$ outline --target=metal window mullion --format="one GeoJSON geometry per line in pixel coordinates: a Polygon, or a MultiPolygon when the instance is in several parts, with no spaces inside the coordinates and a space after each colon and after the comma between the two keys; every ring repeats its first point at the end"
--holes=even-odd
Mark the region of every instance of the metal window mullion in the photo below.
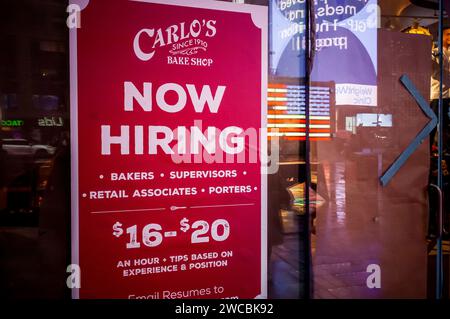
{"type": "MultiPolygon", "coordinates": [[[[442,171],[443,136],[443,73],[444,69],[443,60],[443,0],[439,0],[439,22],[438,39],[439,61],[439,75],[440,79],[439,84],[438,117],[438,176],[438,188],[442,191],[443,182],[442,171]]],[[[436,267],[436,299],[442,299],[443,275],[443,267],[442,244],[442,214],[438,212],[438,231],[437,244],[436,267]]]]}

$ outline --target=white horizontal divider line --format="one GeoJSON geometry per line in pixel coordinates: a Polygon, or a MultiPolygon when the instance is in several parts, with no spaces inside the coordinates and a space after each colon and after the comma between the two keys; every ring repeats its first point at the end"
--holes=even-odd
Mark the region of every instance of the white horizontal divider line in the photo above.
{"type": "MultiPolygon", "coordinates": [[[[94,211],[90,213],[92,214],[96,214],[117,213],[134,212],[155,211],[161,211],[167,209],[165,208],[149,208],[147,209],[142,209],[126,210],[122,210],[102,211],[94,211]]],[[[241,203],[243,204],[238,204],[218,205],[212,205],[196,206],[192,206],[188,208],[196,208],[194,209],[201,208],[208,208],[225,207],[229,207],[248,206],[252,206],[256,204],[254,203],[241,203]]],[[[186,207],[182,207],[180,208],[184,208],[186,207]]]]}
{"type": "Polygon", "coordinates": [[[165,208],[149,208],[147,209],[142,209],[126,210],[122,210],[104,211],[99,211],[91,212],[91,214],[98,214],[111,213],[128,212],[151,211],[158,211],[165,210],[165,208]]]}
{"type": "Polygon", "coordinates": [[[194,206],[189,207],[191,208],[206,208],[221,207],[225,207],[242,206],[252,206],[256,204],[254,203],[245,203],[241,204],[237,204],[221,205],[216,205],[194,206]]]}

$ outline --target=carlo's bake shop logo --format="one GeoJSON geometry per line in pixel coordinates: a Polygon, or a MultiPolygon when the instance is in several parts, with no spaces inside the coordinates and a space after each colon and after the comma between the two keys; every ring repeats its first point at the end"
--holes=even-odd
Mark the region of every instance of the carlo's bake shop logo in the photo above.
{"type": "Polygon", "coordinates": [[[208,45],[207,39],[215,36],[217,32],[215,20],[196,19],[191,22],[183,22],[166,27],[155,29],[142,29],[135,35],[133,45],[135,54],[141,61],[150,61],[156,53],[158,49],[168,46],[170,55],[167,58],[167,64],[196,65],[209,66],[214,62],[210,59],[189,58],[202,51],[207,51],[208,45]]]}

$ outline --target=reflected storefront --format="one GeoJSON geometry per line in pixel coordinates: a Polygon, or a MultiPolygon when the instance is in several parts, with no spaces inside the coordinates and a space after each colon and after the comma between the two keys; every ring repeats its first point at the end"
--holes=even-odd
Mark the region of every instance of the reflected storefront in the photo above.
{"type": "MultiPolygon", "coordinates": [[[[206,2],[231,2],[229,6],[262,6],[267,14],[267,89],[263,114],[267,113],[266,123],[268,150],[277,153],[277,170],[266,175],[267,228],[261,226],[267,250],[265,264],[261,269],[266,299],[382,299],[386,298],[449,299],[449,232],[447,123],[448,103],[445,82],[448,70],[439,66],[449,64],[446,42],[438,39],[448,26],[442,1],[370,0],[289,1],[283,0],[211,1],[206,2]],[[442,101],[431,108],[431,77],[436,81],[439,95],[439,71],[443,74],[442,101]],[[439,50],[442,46],[444,51],[440,60],[439,50]]],[[[74,175],[70,172],[74,162],[73,143],[90,134],[91,123],[100,117],[92,110],[85,111],[86,122],[79,122],[76,139],[71,128],[74,122],[71,95],[70,33],[66,1],[7,0],[0,3],[0,34],[5,47],[0,52],[0,297],[7,299],[38,298],[70,299],[75,296],[66,283],[68,265],[73,264],[74,234],[74,175]]],[[[240,57],[242,80],[250,79],[251,59],[243,44],[229,56],[240,57]]],[[[137,245],[140,236],[131,227],[125,230],[131,236],[128,245],[137,245]]],[[[244,249],[243,257],[235,262],[250,265],[253,252],[244,249]]],[[[79,65],[79,78],[94,78],[95,72],[89,74],[79,65]]],[[[220,226],[216,237],[225,239],[226,230],[220,226]]],[[[157,80],[165,78],[166,72],[151,75],[157,80]]],[[[231,224],[229,242],[233,240],[235,225],[231,224]]],[[[141,121],[126,114],[121,120],[141,121]]],[[[79,90],[88,90],[90,86],[79,82],[79,90]]],[[[229,72],[237,72],[234,63],[229,62],[229,72]]],[[[200,49],[199,57],[207,58],[209,53],[200,49]]],[[[91,169],[96,165],[85,161],[81,164],[91,169]]],[[[229,36],[246,38],[234,30],[229,36]]],[[[92,153],[96,146],[93,141],[87,150],[92,153]]],[[[111,0],[116,6],[128,0],[111,0]]],[[[120,70],[132,70],[130,62],[120,70]]],[[[115,43],[103,44],[106,48],[114,48],[115,43]]],[[[86,43],[80,32],[81,48],[86,43]]],[[[223,79],[226,75],[215,73],[216,78],[223,79]]],[[[251,213],[245,207],[235,211],[251,213]]],[[[80,231],[81,242],[88,235],[80,231]]],[[[183,209],[183,199],[175,209],[183,209]]],[[[81,10],[81,29],[83,33],[83,14],[81,10]]],[[[101,167],[109,167],[106,159],[101,167]]],[[[92,22],[87,14],[86,25],[92,22]]],[[[172,162],[164,167],[172,169],[172,162]]],[[[186,183],[181,177],[179,185],[186,183]]]]}

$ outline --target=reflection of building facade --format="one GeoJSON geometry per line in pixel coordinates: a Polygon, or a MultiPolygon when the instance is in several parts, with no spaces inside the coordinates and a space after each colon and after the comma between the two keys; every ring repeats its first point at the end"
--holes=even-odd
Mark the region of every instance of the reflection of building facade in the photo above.
{"type": "Polygon", "coordinates": [[[68,114],[69,110],[67,81],[68,77],[67,44],[67,35],[65,21],[65,4],[58,1],[48,1],[44,4],[39,1],[23,1],[17,2],[7,1],[0,20],[3,49],[0,57],[2,61],[0,68],[0,103],[2,119],[1,135],[5,138],[25,138],[37,143],[56,144],[55,136],[64,131],[68,131],[68,114]]]}

